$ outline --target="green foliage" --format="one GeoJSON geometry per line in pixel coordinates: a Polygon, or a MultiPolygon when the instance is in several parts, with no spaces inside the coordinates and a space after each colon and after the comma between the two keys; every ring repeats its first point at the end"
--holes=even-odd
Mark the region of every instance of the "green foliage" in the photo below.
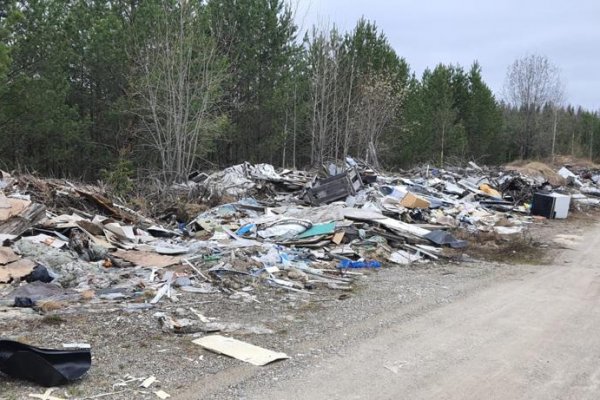
{"type": "Polygon", "coordinates": [[[264,161],[275,162],[279,159],[277,150],[281,142],[281,134],[284,130],[286,118],[293,107],[289,93],[293,90],[295,71],[293,63],[295,56],[300,49],[295,43],[296,28],[290,7],[282,0],[250,0],[246,1],[226,0],[208,0],[207,5],[211,29],[221,51],[229,57],[231,79],[228,86],[225,108],[231,116],[232,124],[229,137],[220,142],[219,153],[228,155],[224,162],[237,162],[246,160],[254,162],[264,161]]]}
{"type": "Polygon", "coordinates": [[[467,76],[468,82],[468,90],[463,112],[464,118],[463,122],[466,132],[466,138],[468,142],[468,157],[479,161],[490,163],[500,163],[506,161],[503,143],[499,137],[502,127],[502,116],[501,111],[490,89],[484,82],[481,75],[481,68],[476,61],[472,66],[467,76]]]}
{"type": "Polygon", "coordinates": [[[345,44],[347,51],[355,62],[357,67],[357,75],[365,77],[375,74],[380,74],[388,76],[392,82],[396,91],[401,91],[405,86],[409,76],[409,69],[408,65],[404,59],[399,57],[388,41],[384,33],[379,32],[375,23],[367,20],[363,17],[358,21],[356,26],[352,32],[346,35],[345,40],[345,44]]]}
{"type": "Polygon", "coordinates": [[[134,187],[132,178],[134,177],[135,171],[133,162],[129,159],[125,158],[125,154],[121,154],[117,162],[111,165],[111,170],[103,169],[101,171],[101,177],[111,188],[114,194],[120,196],[124,196],[130,193],[134,187]]]}
{"type": "MultiPolygon", "coordinates": [[[[283,0],[212,0],[186,3],[192,6],[190,33],[181,43],[195,66],[188,72],[195,78],[181,81],[196,85],[201,71],[226,71],[217,83],[207,86],[207,95],[186,99],[184,110],[209,110],[210,117],[203,120],[198,143],[186,156],[189,163],[182,170],[243,162],[268,162],[278,165],[305,167],[329,157],[338,158],[349,155],[379,159],[382,165],[391,169],[422,163],[441,165],[473,160],[483,163],[503,163],[521,156],[548,158],[552,152],[596,159],[600,156],[600,118],[598,113],[570,106],[559,106],[556,100],[525,105],[499,103],[483,79],[484,73],[477,61],[467,70],[458,65],[439,65],[417,77],[374,22],[361,18],[350,32],[314,29],[300,41],[290,5],[283,0]],[[201,64],[203,49],[214,47],[215,57],[206,70],[201,64]],[[373,146],[379,155],[367,154],[373,146]],[[318,151],[314,140],[322,142],[318,151]],[[394,107],[381,111],[392,102],[394,107]]],[[[156,45],[167,40],[176,44],[174,37],[166,39],[158,25],[184,4],[175,0],[0,0],[0,165],[37,171],[45,175],[74,176],[92,180],[101,177],[123,194],[129,190],[133,173],[145,169],[166,169],[156,149],[149,151],[148,132],[140,134],[149,114],[140,109],[140,88],[164,83],[159,60],[148,58],[148,73],[140,73],[139,54],[151,55],[156,45]]],[[[531,58],[529,64],[534,72],[550,62],[543,57],[531,58]]],[[[540,81],[550,81],[553,72],[547,68],[540,81]]],[[[182,64],[175,58],[161,66],[173,67],[182,64]]],[[[162,110],[154,121],[167,121],[162,110]]],[[[183,123],[180,132],[190,132],[190,125],[183,123]]]]}

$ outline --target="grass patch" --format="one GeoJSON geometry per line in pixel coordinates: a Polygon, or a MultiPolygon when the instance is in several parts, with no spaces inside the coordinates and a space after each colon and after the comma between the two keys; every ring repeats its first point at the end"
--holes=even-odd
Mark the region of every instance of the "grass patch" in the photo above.
{"type": "Polygon", "coordinates": [[[60,325],[66,322],[67,321],[60,316],[58,315],[47,315],[42,318],[41,322],[48,325],[60,325]]]}

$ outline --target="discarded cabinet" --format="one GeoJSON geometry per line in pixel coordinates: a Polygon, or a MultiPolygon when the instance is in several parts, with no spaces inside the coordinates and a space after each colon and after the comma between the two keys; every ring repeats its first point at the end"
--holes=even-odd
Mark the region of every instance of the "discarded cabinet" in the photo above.
{"type": "Polygon", "coordinates": [[[352,168],[345,172],[325,179],[317,180],[312,188],[307,191],[307,200],[313,205],[317,205],[331,203],[331,202],[343,199],[351,195],[356,195],[357,191],[361,189],[363,185],[361,178],[356,168],[352,168]]]}

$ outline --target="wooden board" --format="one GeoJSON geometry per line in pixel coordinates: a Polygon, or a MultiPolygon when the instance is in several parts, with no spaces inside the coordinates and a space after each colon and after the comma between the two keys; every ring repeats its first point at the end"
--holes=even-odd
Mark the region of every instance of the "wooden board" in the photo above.
{"type": "Polygon", "coordinates": [[[31,201],[24,200],[4,197],[4,195],[0,194],[0,222],[6,221],[10,218],[18,216],[25,211],[25,209],[31,205],[31,201]]]}
{"type": "Polygon", "coordinates": [[[210,335],[194,340],[192,342],[206,349],[217,353],[226,355],[257,366],[262,366],[277,360],[285,359],[289,358],[286,354],[272,351],[244,342],[231,338],[218,335],[210,335]]]}
{"type": "Polygon", "coordinates": [[[114,256],[133,263],[140,266],[163,268],[173,265],[179,264],[181,260],[181,257],[161,255],[153,252],[130,250],[127,251],[119,250],[111,254],[114,256]]]}
{"type": "Polygon", "coordinates": [[[332,242],[338,245],[341,243],[344,237],[345,233],[344,231],[340,231],[335,233],[332,239],[332,242]]]}
{"type": "Polygon", "coordinates": [[[7,247],[0,247],[0,265],[5,265],[9,263],[19,260],[19,256],[16,254],[14,252],[11,248],[7,247]]]}
{"type": "Polygon", "coordinates": [[[35,266],[34,262],[28,259],[22,259],[0,267],[0,283],[8,283],[15,279],[24,277],[30,274],[35,266]]]}

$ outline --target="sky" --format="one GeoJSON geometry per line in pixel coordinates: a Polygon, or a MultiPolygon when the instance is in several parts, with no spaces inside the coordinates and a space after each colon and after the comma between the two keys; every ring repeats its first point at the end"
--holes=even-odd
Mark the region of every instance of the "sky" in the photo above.
{"type": "Polygon", "coordinates": [[[500,100],[507,69],[515,60],[529,54],[537,54],[545,56],[559,68],[566,91],[566,102],[595,111],[600,111],[600,0],[478,0],[296,0],[296,21],[303,30],[315,24],[322,27],[334,24],[344,31],[352,30],[357,20],[362,16],[375,22],[384,33],[399,56],[404,58],[419,77],[427,67],[433,68],[439,63],[461,65],[467,70],[476,59],[480,64],[485,81],[500,100]]]}

